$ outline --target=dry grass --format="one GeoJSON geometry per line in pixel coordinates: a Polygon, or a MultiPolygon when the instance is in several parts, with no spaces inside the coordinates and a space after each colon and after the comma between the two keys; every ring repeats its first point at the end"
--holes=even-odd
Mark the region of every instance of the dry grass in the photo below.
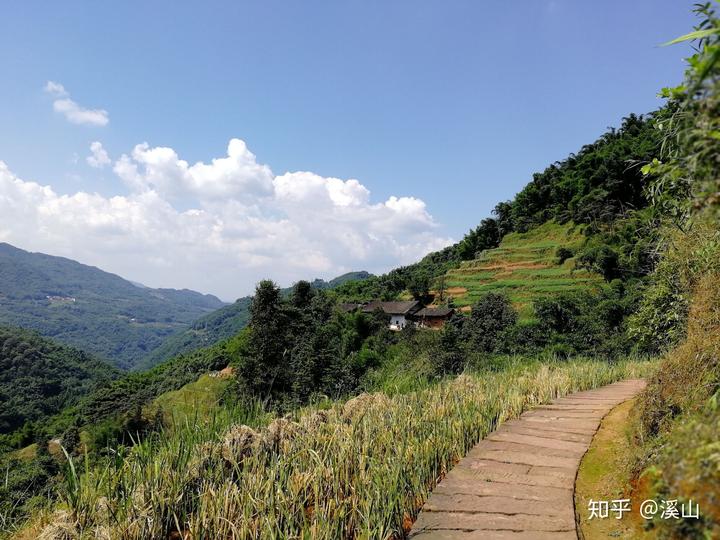
{"type": "Polygon", "coordinates": [[[416,513],[439,478],[480,439],[502,422],[531,406],[577,390],[600,386],[623,378],[644,375],[649,366],[646,362],[606,363],[581,360],[561,363],[517,362],[500,373],[467,374],[422,390],[389,397],[383,394],[363,395],[325,410],[310,410],[291,418],[278,419],[265,428],[241,425],[262,417],[260,410],[241,421],[230,417],[172,433],[140,444],[128,453],[108,459],[105,465],[70,476],[63,498],[73,522],[71,538],[108,534],[113,538],[317,538],[322,539],[403,537],[416,513]]]}
{"type": "Polygon", "coordinates": [[[638,411],[640,418],[637,434],[638,451],[642,454],[635,480],[638,493],[658,500],[677,499],[682,503],[691,500],[699,504],[702,520],[656,520],[654,524],[659,538],[720,538],[720,447],[718,443],[720,439],[720,274],[712,272],[697,281],[689,313],[687,337],[683,343],[668,354],[639,400],[638,411]]]}

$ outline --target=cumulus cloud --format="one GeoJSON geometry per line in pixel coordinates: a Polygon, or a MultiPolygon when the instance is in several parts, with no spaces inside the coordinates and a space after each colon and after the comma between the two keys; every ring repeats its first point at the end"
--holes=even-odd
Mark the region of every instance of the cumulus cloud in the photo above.
{"type": "MultiPolygon", "coordinates": [[[[390,197],[386,201],[372,202],[370,190],[357,180],[324,177],[310,172],[290,172],[275,176],[267,165],[258,163],[243,141],[234,138],[228,145],[226,156],[190,165],[172,149],[141,144],[115,162],[113,169],[126,188],[126,193],[112,198],[85,192],[61,195],[54,188],[16,177],[5,163],[0,161],[0,239],[23,248],[71,257],[152,286],[187,287],[232,299],[251,292],[258,279],[271,278],[286,286],[299,279],[329,278],[350,270],[365,269],[376,272],[415,261],[430,251],[447,245],[451,240],[437,234],[437,226],[422,200],[412,197],[390,197]]],[[[105,162],[102,145],[96,144],[89,159],[105,162]]]]}
{"type": "Polygon", "coordinates": [[[209,164],[201,162],[191,165],[186,161],[179,158],[177,154],[172,148],[164,147],[151,148],[147,143],[137,144],[130,155],[123,154],[114,167],[116,174],[134,191],[155,191],[166,197],[189,195],[202,199],[223,199],[232,198],[251,199],[272,194],[272,173],[269,167],[257,163],[255,155],[248,150],[244,140],[232,139],[227,146],[227,157],[213,159],[209,164]]]}
{"type": "Polygon", "coordinates": [[[53,109],[64,116],[70,122],[76,124],[87,125],[104,126],[108,124],[109,120],[109,115],[107,111],[103,109],[88,109],[83,107],[72,99],[69,93],[62,84],[52,81],[48,81],[45,86],[45,91],[54,96],[53,109]]]}
{"type": "Polygon", "coordinates": [[[92,168],[102,168],[108,165],[112,162],[107,152],[100,141],[95,141],[91,143],[90,148],[91,154],[86,157],[86,161],[92,168]]]}

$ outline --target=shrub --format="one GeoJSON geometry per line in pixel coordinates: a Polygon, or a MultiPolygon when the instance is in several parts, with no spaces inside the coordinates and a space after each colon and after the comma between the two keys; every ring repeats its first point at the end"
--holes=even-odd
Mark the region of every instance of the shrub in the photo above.
{"type": "Polygon", "coordinates": [[[566,247],[558,247],[555,253],[556,261],[557,265],[562,265],[566,261],[574,256],[574,254],[572,250],[566,247]]]}
{"type": "Polygon", "coordinates": [[[518,316],[506,295],[490,292],[482,296],[473,306],[469,318],[464,322],[462,330],[463,341],[470,350],[485,352],[491,352],[495,350],[504,331],[516,324],[518,316]]]}

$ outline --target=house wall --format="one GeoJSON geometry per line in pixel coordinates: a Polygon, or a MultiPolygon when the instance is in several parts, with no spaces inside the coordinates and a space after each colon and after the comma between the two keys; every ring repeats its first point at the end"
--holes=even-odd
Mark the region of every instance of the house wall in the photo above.
{"type": "Polygon", "coordinates": [[[436,317],[426,318],[420,321],[420,326],[426,328],[436,329],[440,329],[444,326],[445,320],[444,318],[436,317]]]}
{"type": "Polygon", "coordinates": [[[406,326],[407,322],[407,321],[404,315],[391,315],[390,323],[389,323],[391,327],[395,327],[397,329],[401,329],[406,326]]]}

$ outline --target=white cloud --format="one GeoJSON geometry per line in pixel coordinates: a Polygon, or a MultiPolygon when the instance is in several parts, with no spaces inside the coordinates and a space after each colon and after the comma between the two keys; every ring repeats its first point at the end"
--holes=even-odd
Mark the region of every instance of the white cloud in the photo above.
{"type": "MultiPolygon", "coordinates": [[[[0,240],[33,250],[70,257],[152,286],[188,287],[230,299],[251,292],[256,281],[268,277],[286,285],[298,279],[329,278],[350,270],[384,271],[398,265],[410,263],[451,241],[437,234],[437,226],[422,200],[411,197],[391,197],[383,202],[372,202],[370,191],[357,180],[322,177],[311,172],[289,172],[275,177],[267,165],[259,164],[243,141],[234,138],[228,145],[227,156],[190,165],[172,149],[141,144],[115,162],[114,171],[128,188],[124,195],[111,197],[81,192],[62,196],[48,186],[20,179],[0,160],[0,240]],[[182,211],[175,202],[176,198],[183,201],[182,211]]],[[[92,158],[103,149],[99,142],[93,149],[92,158]]]]}
{"type": "Polygon", "coordinates": [[[143,191],[152,190],[171,198],[188,195],[204,199],[221,199],[234,198],[251,199],[272,194],[272,173],[269,167],[257,163],[255,155],[248,150],[243,140],[233,139],[228,144],[227,157],[213,159],[210,164],[199,162],[191,166],[184,160],[180,159],[172,148],[162,147],[151,148],[147,143],[136,145],[130,156],[123,154],[114,167],[116,173],[133,191],[143,191]]]}
{"type": "Polygon", "coordinates": [[[103,109],[88,109],[81,106],[71,99],[70,95],[62,84],[52,81],[48,81],[45,86],[45,91],[55,97],[53,104],[53,109],[57,112],[63,114],[68,121],[75,124],[80,124],[100,126],[104,126],[108,124],[109,120],[109,116],[107,111],[103,109]]]}
{"type": "Polygon", "coordinates": [[[100,141],[93,141],[90,146],[91,155],[86,157],[86,161],[92,168],[102,168],[108,165],[112,162],[107,152],[100,141]]]}

